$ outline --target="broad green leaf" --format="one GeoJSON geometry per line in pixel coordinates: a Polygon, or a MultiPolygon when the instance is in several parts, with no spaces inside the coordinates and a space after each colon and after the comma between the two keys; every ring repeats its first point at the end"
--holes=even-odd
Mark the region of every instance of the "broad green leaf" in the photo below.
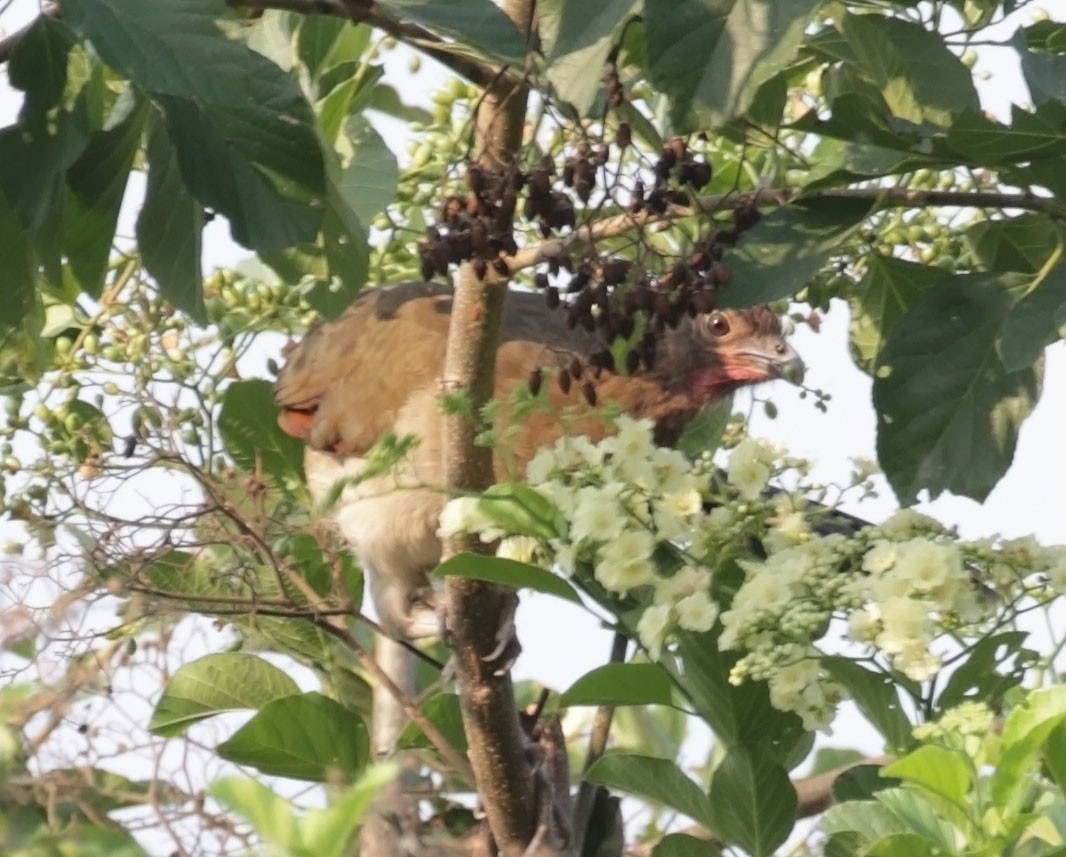
{"type": "Polygon", "coordinates": [[[169,738],[179,734],[195,722],[225,711],[258,709],[272,700],[300,693],[297,685],[284,671],[253,655],[233,652],[207,655],[178,669],[167,684],[151,718],[149,730],[154,734],[169,738]]]}
{"type": "Polygon", "coordinates": [[[727,842],[740,846],[755,857],[766,857],[785,841],[791,832],[796,820],[797,795],[786,771],[761,746],[739,745],[729,748],[712,776],[708,797],[712,811],[712,829],[727,842]]]}
{"type": "Polygon", "coordinates": [[[259,838],[286,853],[291,853],[299,846],[298,821],[293,803],[264,784],[247,777],[230,777],[216,780],[208,787],[211,796],[246,820],[259,838]]]}
{"type": "MultiPolygon", "coordinates": [[[[459,696],[452,693],[441,693],[432,697],[422,705],[423,713],[441,732],[451,745],[461,753],[465,753],[467,749],[467,742],[462,720],[459,696]]],[[[418,725],[412,722],[407,725],[397,740],[397,749],[417,748],[422,749],[432,749],[433,745],[418,725]]]]}
{"type": "Polygon", "coordinates": [[[818,827],[821,832],[831,835],[855,831],[861,834],[864,841],[871,842],[889,835],[905,832],[906,828],[905,823],[885,806],[873,800],[852,800],[831,806],[820,819],[818,827]]]}
{"type": "Polygon", "coordinates": [[[18,327],[36,304],[36,255],[25,227],[1,191],[0,194],[0,259],[4,260],[4,274],[3,299],[0,303],[0,325],[6,331],[18,327]]]}
{"type": "Polygon", "coordinates": [[[930,744],[918,748],[904,757],[886,766],[883,770],[884,775],[898,778],[918,785],[960,806],[973,781],[974,773],[972,763],[957,752],[942,746],[930,744]]]}
{"type": "Polygon", "coordinates": [[[1066,232],[1061,225],[1046,214],[1038,213],[1027,213],[1004,219],[980,221],[965,230],[964,238],[982,268],[991,271],[1009,271],[1028,274],[1036,274],[1043,268],[1052,254],[1063,249],[1066,232]]]}
{"type": "Polygon", "coordinates": [[[863,714],[880,733],[889,747],[898,750],[905,749],[913,744],[911,723],[901,707],[900,690],[890,677],[866,669],[848,658],[836,656],[822,658],[821,663],[833,678],[844,686],[863,714]]]}
{"type": "Polygon", "coordinates": [[[344,201],[362,222],[369,222],[395,200],[398,174],[397,159],[377,131],[361,116],[353,116],[346,121],[344,134],[338,143],[341,152],[343,168],[337,188],[344,201]]]}
{"type": "Polygon", "coordinates": [[[221,33],[215,21],[227,11],[214,0],[157,0],[151,4],[135,0],[71,0],[64,4],[64,20],[90,40],[103,59],[113,68],[128,77],[162,107],[185,183],[202,204],[227,215],[236,241],[259,250],[282,247],[313,239],[322,220],[325,175],[312,112],[296,81],[269,60],[221,33]]]}
{"type": "Polygon", "coordinates": [[[771,704],[765,683],[748,681],[736,687],[729,680],[730,670],[737,660],[735,654],[719,651],[717,632],[700,633],[678,633],[680,670],[664,662],[665,667],[675,673],[675,677],[696,711],[711,727],[720,741],[727,746],[744,743],[768,745],[782,765],[792,766],[797,748],[802,747],[807,736],[797,715],[776,710],[771,704]]]}
{"type": "Polygon", "coordinates": [[[192,197],[182,180],[175,151],[168,140],[160,123],[155,121],[146,141],[149,167],[146,195],[136,225],[137,242],[145,267],[157,282],[162,296],[200,324],[206,324],[201,263],[202,237],[204,214],[202,206],[192,197]]]}
{"type": "Polygon", "coordinates": [[[370,45],[372,28],[365,25],[355,25],[341,18],[323,15],[300,15],[296,39],[298,54],[312,76],[316,78],[338,65],[362,60],[370,45]]]}
{"type": "MultiPolygon", "coordinates": [[[[956,837],[954,829],[941,815],[932,803],[926,800],[917,792],[903,788],[891,788],[878,791],[877,799],[903,821],[908,828],[930,844],[937,853],[952,853],[956,837]]],[[[895,854],[900,852],[886,852],[895,854]]]]}
{"type": "Polygon", "coordinates": [[[797,201],[769,213],[743,235],[737,248],[727,256],[726,262],[733,275],[733,282],[720,293],[722,306],[747,306],[793,296],[833,257],[842,253],[847,239],[857,232],[872,209],[868,200],[834,200],[813,198],[797,201]]]}
{"type": "Polygon", "coordinates": [[[68,270],[81,290],[95,297],[100,294],[110,258],[119,213],[134,157],[139,149],[147,107],[142,100],[130,97],[118,110],[128,112],[112,125],[92,135],[81,155],[68,169],[66,177],[68,190],[63,218],[63,247],[68,260],[68,270]]]}
{"type": "Polygon", "coordinates": [[[873,764],[855,765],[841,773],[832,783],[832,798],[838,805],[847,802],[868,801],[875,796],[878,791],[900,785],[900,779],[882,776],[882,767],[873,764]]]}
{"type": "Polygon", "coordinates": [[[545,540],[559,537],[565,530],[566,524],[555,504],[541,493],[525,485],[509,482],[491,486],[478,499],[478,509],[509,534],[526,535],[545,540]]]}
{"type": "Polygon", "coordinates": [[[816,0],[776,0],[772,4],[758,0],[644,0],[644,16],[648,73],[654,86],[670,99],[670,115],[676,133],[685,133],[705,126],[718,127],[746,112],[760,86],[787,66],[795,57],[812,14],[822,4],[816,0]]]}
{"type": "MultiPolygon", "coordinates": [[[[1051,100],[1056,100],[1060,103],[1066,102],[1066,56],[1033,51],[1029,46],[1026,29],[1019,27],[1011,38],[1010,43],[1020,55],[1022,73],[1028,86],[1033,104],[1039,105],[1051,100]]],[[[1061,36],[1056,37],[1061,41],[1061,36]]]]}
{"type": "Polygon", "coordinates": [[[871,375],[878,356],[887,338],[899,321],[927,289],[950,275],[942,269],[872,253],[868,258],[868,268],[854,296],[849,298],[851,310],[850,342],[852,355],[857,365],[871,375]]]}
{"type": "Polygon", "coordinates": [[[1060,789],[1066,789],[1066,722],[1060,722],[1052,729],[1045,742],[1043,756],[1043,763],[1060,789]]]}
{"type": "Polygon", "coordinates": [[[261,708],[255,716],[229,739],[215,748],[219,756],[235,763],[254,767],[265,774],[321,782],[329,780],[334,773],[341,773],[347,778],[357,777],[366,766],[369,755],[369,738],[365,722],[335,701],[318,693],[307,693],[272,700],[261,708]]]}
{"type": "Polygon", "coordinates": [[[711,826],[711,808],[707,798],[696,783],[686,776],[673,761],[643,756],[614,753],[609,753],[596,761],[584,775],[587,781],[623,791],[667,806],[700,823],[711,826]]]}
{"type": "Polygon", "coordinates": [[[721,851],[715,846],[704,840],[682,833],[673,833],[665,836],[658,842],[652,852],[652,857],[720,857],[721,851]]]}
{"type": "Polygon", "coordinates": [[[923,835],[911,833],[902,833],[889,836],[879,840],[864,852],[865,857],[938,857],[945,852],[940,847],[929,841],[923,835]]]}
{"type": "Polygon", "coordinates": [[[250,473],[263,472],[282,482],[291,484],[302,480],[303,445],[300,441],[285,434],[276,424],[277,412],[269,382],[258,380],[234,382],[226,389],[219,418],[219,429],[226,446],[227,452],[241,468],[250,473]]]}
{"type": "Polygon", "coordinates": [[[732,414],[733,394],[729,394],[714,405],[702,409],[686,426],[676,447],[689,456],[694,458],[705,452],[713,452],[718,449],[732,414]]]}
{"type": "Polygon", "coordinates": [[[558,698],[559,707],[611,705],[615,706],[632,705],[668,705],[672,703],[671,685],[669,675],[657,664],[645,663],[618,663],[599,666],[578,679],[558,698]]]}
{"type": "Polygon", "coordinates": [[[310,810],[300,824],[301,841],[308,854],[318,857],[347,857],[351,852],[353,837],[374,800],[388,784],[395,780],[399,772],[398,766],[392,762],[369,767],[359,781],[333,800],[325,810],[310,810]]]}
{"type": "Polygon", "coordinates": [[[441,46],[461,53],[463,45],[470,45],[488,56],[516,66],[520,73],[527,51],[527,41],[501,9],[490,0],[378,0],[376,5],[402,21],[410,21],[423,26],[455,43],[441,46]]]}
{"type": "Polygon", "coordinates": [[[907,506],[916,501],[919,491],[928,490],[933,499],[945,490],[983,501],[1012,461],[1018,430],[1039,397],[1041,370],[1036,366],[1008,373],[997,352],[996,343],[1004,318],[1025,282],[1018,275],[981,273],[951,277],[931,289],[896,325],[880,356],[872,395],[879,417],[877,450],[882,467],[899,500],[907,506]]]}
{"type": "Polygon", "coordinates": [[[10,85],[26,94],[26,101],[21,111],[23,118],[28,113],[41,114],[56,105],[66,89],[68,57],[74,41],[69,30],[64,24],[49,16],[40,15],[20,36],[11,53],[8,68],[8,81],[10,85]]]}
{"type": "Polygon", "coordinates": [[[1027,669],[1036,653],[1021,648],[1029,634],[1022,631],[1009,631],[984,637],[971,648],[961,665],[951,673],[950,677],[937,699],[937,709],[945,711],[966,701],[980,701],[994,708],[1008,690],[1021,685],[1025,677],[1027,669]]]}
{"type": "Polygon", "coordinates": [[[1045,347],[1059,340],[1059,330],[1066,322],[1066,266],[1060,262],[1056,267],[1033,279],[1031,288],[1009,311],[1004,322],[999,346],[1001,359],[1007,371],[1020,371],[1036,362],[1042,354],[1045,347]]]}
{"type": "Polygon", "coordinates": [[[434,573],[441,576],[457,576],[494,583],[517,589],[527,589],[555,596],[578,604],[582,603],[578,594],[567,581],[545,569],[525,563],[500,557],[492,557],[474,553],[461,553],[444,561],[434,573]]]}
{"type": "Polygon", "coordinates": [[[917,23],[880,15],[860,15],[848,14],[840,21],[839,28],[854,55],[856,65],[878,87],[894,115],[918,125],[926,123],[942,128],[950,127],[954,116],[964,109],[978,109],[979,105],[971,73],[947,47],[942,36],[917,23]]]}
{"type": "Polygon", "coordinates": [[[1066,684],[1032,691],[1023,704],[1012,709],[1004,725],[1002,735],[1002,753],[992,777],[992,795],[997,805],[1018,810],[1028,794],[1030,786],[1030,777],[1037,762],[1042,745],[1052,732],[1066,722],[1066,684]]]}
{"type": "Polygon", "coordinates": [[[947,145],[976,165],[993,166],[1024,161],[1062,157],[1066,152],[1066,106],[1055,101],[1048,101],[1030,112],[1014,104],[1009,127],[976,110],[966,110],[957,118],[947,134],[947,145]]]}
{"type": "Polygon", "coordinates": [[[148,857],[148,853],[135,841],[129,831],[112,827],[105,827],[97,823],[91,824],[80,824],[63,830],[57,833],[44,833],[35,837],[31,846],[33,850],[19,849],[17,853],[18,857],[25,854],[31,857],[58,855],[73,857],[148,857]]]}
{"type": "Polygon", "coordinates": [[[617,41],[620,30],[639,9],[639,0],[608,0],[592,4],[584,0],[556,0],[541,12],[542,27],[545,26],[546,10],[551,17],[550,49],[547,54],[548,76],[560,98],[572,104],[577,111],[583,115],[587,113],[602,86],[607,58],[617,41]]]}

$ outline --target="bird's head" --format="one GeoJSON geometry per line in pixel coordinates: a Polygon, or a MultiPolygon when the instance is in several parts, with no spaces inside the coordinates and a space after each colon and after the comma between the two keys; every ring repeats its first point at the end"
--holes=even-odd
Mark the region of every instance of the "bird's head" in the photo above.
{"type": "Polygon", "coordinates": [[[804,375],[804,363],[792,346],[786,341],[779,317],[767,305],[740,309],[717,310],[699,314],[685,321],[662,342],[662,358],[657,368],[671,388],[687,393],[698,407],[709,404],[741,386],[760,383],[776,378],[783,378],[795,384],[801,383],[804,375]]]}

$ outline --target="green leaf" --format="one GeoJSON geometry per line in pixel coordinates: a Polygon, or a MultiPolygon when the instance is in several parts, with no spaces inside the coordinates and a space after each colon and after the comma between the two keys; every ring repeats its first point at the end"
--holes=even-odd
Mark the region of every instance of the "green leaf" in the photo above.
{"type": "Polygon", "coordinates": [[[896,326],[880,356],[872,395],[879,415],[878,453],[883,469],[900,502],[908,506],[917,500],[918,493],[926,488],[933,499],[945,490],[983,501],[1011,463],[1020,426],[1039,398],[1041,370],[1035,367],[1008,373],[995,345],[1004,318],[1025,281],[1019,275],[981,273],[951,277],[931,289],[896,326]]]}
{"type": "Polygon", "coordinates": [[[1066,721],[1066,684],[1032,691],[1023,704],[1012,709],[1004,725],[1001,737],[1002,754],[991,779],[992,794],[997,806],[1019,809],[1031,786],[1030,779],[1042,746],[1049,736],[1066,721]]]}
{"type": "Polygon", "coordinates": [[[1022,631],[1009,631],[984,637],[970,649],[961,665],[955,669],[937,699],[937,709],[945,711],[967,701],[979,701],[995,708],[1006,692],[1022,683],[1035,653],[1021,648],[1029,634],[1022,631]]]}
{"type": "Polygon", "coordinates": [[[527,42],[510,19],[490,0],[378,0],[377,5],[398,19],[419,24],[455,43],[440,46],[461,53],[464,45],[472,46],[486,55],[522,68],[527,50],[527,42]]]}
{"type": "Polygon", "coordinates": [[[726,259],[733,276],[733,283],[721,292],[720,301],[723,306],[747,306],[793,296],[833,257],[842,253],[847,239],[857,232],[872,209],[870,202],[861,200],[834,200],[814,198],[795,202],[769,213],[744,234],[739,245],[726,259]]]}
{"type": "Polygon", "coordinates": [[[1013,105],[1011,126],[993,120],[976,110],[966,110],[957,118],[947,134],[947,143],[950,148],[960,153],[974,164],[992,167],[1019,162],[1062,157],[1066,152],[1066,106],[1055,101],[1047,101],[1032,112],[1013,105]]]}
{"type": "Polygon", "coordinates": [[[834,780],[832,787],[832,798],[837,803],[861,801],[869,801],[879,790],[900,786],[900,779],[882,776],[882,766],[871,764],[853,766],[842,773],[834,780]]]}
{"type": "Polygon", "coordinates": [[[971,73],[949,49],[941,35],[917,23],[880,15],[849,15],[840,20],[839,27],[855,57],[855,64],[879,90],[894,115],[918,125],[926,123],[942,128],[950,127],[954,116],[964,109],[979,109],[979,104],[971,73]]]}
{"type": "Polygon", "coordinates": [[[676,446],[680,451],[693,458],[705,452],[713,452],[718,449],[732,414],[733,396],[729,393],[725,398],[711,406],[704,408],[686,426],[676,446]]]}
{"type": "Polygon", "coordinates": [[[208,655],[181,667],[169,680],[151,718],[149,730],[154,734],[169,738],[180,734],[193,723],[226,711],[257,709],[275,699],[299,693],[297,685],[285,672],[256,656],[233,652],[208,655]]]}
{"type": "MultiPolygon", "coordinates": [[[[1022,73],[1028,86],[1033,104],[1039,105],[1050,100],[1056,100],[1061,103],[1066,101],[1066,56],[1043,53],[1039,53],[1030,49],[1027,29],[1019,27],[1011,38],[1010,43],[1020,55],[1022,73]]],[[[1063,37],[1059,34],[1050,38],[1061,42],[1063,37]]]]}
{"type": "Polygon", "coordinates": [[[260,839],[278,848],[284,853],[292,854],[299,845],[298,822],[292,801],[276,793],[266,785],[250,778],[229,777],[215,780],[209,787],[209,793],[224,806],[234,811],[247,821],[260,839]]]}
{"type": "Polygon", "coordinates": [[[255,716],[229,739],[215,748],[219,756],[237,764],[253,766],[265,774],[321,782],[329,780],[337,771],[349,778],[357,777],[366,766],[369,756],[369,738],[365,722],[330,698],[317,693],[308,693],[275,699],[263,706],[255,716]]]}
{"type": "Polygon", "coordinates": [[[729,672],[738,659],[733,653],[719,651],[717,631],[704,633],[678,632],[678,653],[681,659],[680,670],[667,662],[662,665],[672,672],[696,711],[710,726],[720,741],[728,747],[741,743],[766,744],[783,765],[793,764],[795,751],[804,745],[808,736],[796,714],[777,710],[770,703],[766,684],[759,682],[746,682],[738,686],[729,682],[729,672]]]}
{"type": "MultiPolygon", "coordinates": [[[[948,821],[944,819],[934,804],[917,792],[903,788],[889,788],[877,792],[877,800],[888,808],[905,823],[907,828],[915,833],[928,843],[932,850],[922,850],[917,853],[952,853],[956,838],[956,832],[948,821]]],[[[884,853],[898,854],[902,857],[903,853],[894,849],[884,853]]]]}
{"type": "Polygon", "coordinates": [[[999,352],[1006,371],[1023,370],[1037,361],[1047,346],[1059,340],[1059,330],[1066,322],[1066,265],[1060,264],[1034,278],[1026,294],[1010,309],[1004,322],[999,344],[999,352]]]}
{"type": "Polygon", "coordinates": [[[340,64],[362,61],[369,48],[373,28],[365,25],[355,25],[343,19],[325,15],[300,15],[296,37],[298,55],[314,79],[340,64]]]}
{"type": "Polygon", "coordinates": [[[36,305],[36,258],[30,238],[23,224],[1,191],[0,193],[0,259],[3,259],[4,273],[3,299],[0,303],[0,326],[5,329],[17,328],[36,305]]]}
{"type": "Polygon", "coordinates": [[[672,705],[671,683],[668,675],[658,664],[644,663],[616,663],[607,664],[592,670],[575,681],[558,699],[559,707],[611,705],[615,706],[634,705],[672,705]]]}
{"type": "Polygon", "coordinates": [[[833,678],[844,686],[863,714],[884,738],[889,747],[899,751],[913,745],[911,723],[901,707],[900,690],[890,677],[867,669],[843,656],[822,657],[821,663],[833,678]]]}
{"type": "Polygon", "coordinates": [[[202,236],[205,213],[183,184],[174,148],[170,144],[160,124],[157,120],[152,126],[147,143],[148,174],[146,196],[136,224],[137,242],[145,267],[159,285],[161,295],[200,324],[206,324],[201,264],[202,236]]]}
{"type": "Polygon", "coordinates": [[[931,842],[923,835],[912,833],[901,833],[892,835],[879,840],[864,852],[865,857],[938,857],[946,852],[939,846],[931,842]]]}
{"type": "Polygon", "coordinates": [[[786,771],[762,747],[739,745],[729,748],[713,774],[708,796],[712,810],[712,829],[729,843],[738,845],[756,857],[766,857],[785,841],[791,832],[796,819],[797,795],[786,771]]]}
{"type": "MultiPolygon", "coordinates": [[[[602,86],[606,61],[617,40],[621,29],[639,9],[639,0],[609,0],[592,4],[584,0],[556,0],[550,6],[552,36],[548,40],[551,46],[547,53],[548,77],[560,98],[572,104],[577,111],[583,115],[589,110],[602,86]]],[[[545,10],[541,12],[542,29],[546,20],[545,10]]]]}
{"type": "Polygon", "coordinates": [[[388,784],[395,780],[400,770],[396,764],[382,764],[369,768],[355,785],[334,799],[326,809],[309,811],[300,824],[301,840],[307,852],[315,857],[346,857],[351,853],[353,837],[374,800],[388,784]]]}
{"type": "Polygon", "coordinates": [[[478,509],[508,534],[526,535],[545,540],[559,537],[565,530],[566,524],[555,504],[538,491],[520,483],[507,482],[491,486],[478,499],[478,509]]]}
{"type": "Polygon", "coordinates": [[[74,40],[69,30],[64,24],[49,16],[41,15],[20,35],[11,53],[8,68],[8,80],[11,86],[25,93],[26,99],[21,112],[23,116],[28,113],[40,115],[58,103],[67,86],[67,62],[74,40]]]}
{"type": "MultiPolygon", "coordinates": [[[[462,720],[460,701],[458,695],[451,693],[443,693],[433,696],[422,705],[423,714],[437,727],[453,747],[461,753],[465,753],[467,749],[467,742],[462,720]]],[[[397,740],[397,749],[431,749],[435,747],[425,735],[422,729],[412,721],[405,728],[397,740]]]]}
{"type": "Polygon", "coordinates": [[[682,833],[673,833],[665,836],[657,843],[652,853],[652,857],[720,857],[721,852],[718,848],[704,840],[682,833]]]}
{"type": "Polygon", "coordinates": [[[64,226],[63,245],[68,261],[68,270],[81,290],[92,296],[99,296],[107,270],[120,209],[134,157],[139,149],[147,107],[144,102],[131,96],[115,112],[128,108],[128,112],[112,125],[92,135],[80,157],[68,169],[66,178],[68,190],[63,218],[64,226]]]}
{"type": "Polygon", "coordinates": [[[596,761],[584,775],[587,781],[630,793],[674,809],[697,822],[711,826],[711,808],[706,797],[698,786],[681,771],[675,763],[664,759],[618,753],[609,753],[596,761]]]}
{"type": "Polygon", "coordinates": [[[771,4],[758,0],[644,0],[644,16],[648,73],[654,86],[670,98],[670,116],[676,133],[684,133],[708,126],[717,127],[745,113],[761,85],[787,66],[795,57],[812,14],[822,4],[816,0],[776,0],[771,4]]]}
{"type": "Polygon", "coordinates": [[[295,80],[269,60],[221,33],[214,20],[227,13],[215,0],[158,0],[149,4],[134,0],[71,0],[64,5],[64,20],[90,41],[103,59],[113,68],[128,77],[162,107],[185,183],[200,202],[228,216],[235,240],[257,250],[282,247],[313,239],[321,223],[325,191],[325,174],[312,111],[295,80]]]}
{"type": "Polygon", "coordinates": [[[341,197],[362,222],[369,222],[395,200],[398,176],[397,159],[380,135],[362,116],[352,116],[345,123],[345,133],[339,145],[342,151],[343,167],[337,187],[341,197]]]}
{"type": "Polygon", "coordinates": [[[854,296],[849,298],[852,319],[850,329],[851,351],[857,365],[869,374],[873,373],[877,358],[886,340],[896,325],[927,289],[951,275],[942,269],[872,253],[868,258],[868,268],[854,296]]]}
{"type": "Polygon", "coordinates": [[[821,818],[819,828],[821,832],[831,835],[853,832],[861,834],[863,842],[871,842],[892,834],[905,832],[906,828],[902,820],[895,815],[885,806],[875,801],[868,800],[840,803],[830,807],[821,818]]]}
{"type": "Polygon", "coordinates": [[[918,748],[904,757],[886,766],[883,770],[883,775],[899,778],[916,784],[960,806],[973,781],[972,763],[957,752],[938,745],[929,744],[918,748]]]}
{"type": "Polygon", "coordinates": [[[303,477],[303,443],[283,432],[277,425],[277,409],[274,403],[271,385],[264,380],[234,382],[226,389],[219,418],[219,429],[226,446],[226,451],[241,468],[250,473],[256,473],[260,468],[278,480],[290,484],[299,483],[303,477]]]}
{"type": "Polygon", "coordinates": [[[474,553],[461,553],[443,562],[434,573],[440,576],[456,576],[485,581],[518,589],[527,589],[555,596],[578,604],[582,603],[578,594],[567,581],[545,569],[525,563],[500,557],[492,557],[474,553]]]}
{"type": "Polygon", "coordinates": [[[964,237],[975,258],[983,269],[994,271],[1010,271],[1035,275],[1044,267],[1053,253],[1062,250],[1064,243],[1064,228],[1050,217],[1040,213],[1026,213],[1005,219],[980,221],[966,229],[964,237]]]}

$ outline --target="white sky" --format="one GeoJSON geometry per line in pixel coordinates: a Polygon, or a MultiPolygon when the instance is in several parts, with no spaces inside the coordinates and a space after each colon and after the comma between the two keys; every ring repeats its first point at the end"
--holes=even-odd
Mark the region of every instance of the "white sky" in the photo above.
{"type": "MultiPolygon", "coordinates": [[[[833,394],[827,415],[816,410],[810,398],[801,402],[795,389],[781,383],[759,391],[759,396],[771,395],[781,412],[777,420],[768,420],[756,406],[751,422],[751,433],[784,444],[792,453],[817,462],[816,476],[826,482],[848,478],[850,456],[874,457],[875,427],[870,380],[853,365],[847,353],[848,314],[845,306],[839,303],[829,314],[819,335],[802,328],[793,341],[808,365],[808,384],[833,394]]],[[[1013,467],[984,504],[947,496],[923,508],[947,523],[957,525],[965,537],[979,537],[999,533],[1010,537],[1032,533],[1043,543],[1066,542],[1064,515],[1066,504],[1066,457],[1063,453],[1063,427],[1066,422],[1066,348],[1059,342],[1047,350],[1044,390],[1040,403],[1023,428],[1013,467]]],[[[586,613],[552,598],[525,596],[519,618],[519,632],[526,648],[515,669],[516,678],[531,678],[561,689],[607,657],[609,638],[586,613]]],[[[977,70],[989,73],[991,78],[979,83],[984,108],[1001,118],[1008,116],[1010,101],[1027,97],[1012,50],[982,47],[977,70]]],[[[228,263],[247,253],[234,250],[221,223],[210,225],[206,243],[205,268],[228,263]]],[[[37,12],[37,0],[0,0],[0,27],[12,31],[37,12]]],[[[404,97],[417,102],[433,87],[432,64],[426,62],[422,73],[406,82],[393,78],[404,97]]],[[[849,717],[842,721],[833,745],[869,744],[873,733],[849,717]]],[[[887,487],[881,499],[851,510],[874,520],[884,519],[896,506],[887,487]]],[[[0,83],[0,125],[11,122],[19,102],[0,83]]],[[[401,160],[407,152],[402,129],[391,123],[385,135],[401,160]]],[[[403,62],[397,62],[391,71],[406,75],[403,62]]],[[[1013,23],[996,37],[1007,38],[1014,29],[1013,23]]],[[[750,399],[739,398],[737,407],[744,408],[750,399]]],[[[1032,12],[1026,10],[1023,24],[1032,12]]]]}

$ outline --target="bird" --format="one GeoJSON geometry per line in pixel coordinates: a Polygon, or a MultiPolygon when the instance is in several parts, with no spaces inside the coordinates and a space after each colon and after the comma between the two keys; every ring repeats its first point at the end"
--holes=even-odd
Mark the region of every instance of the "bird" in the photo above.
{"type": "MultiPolygon", "coordinates": [[[[336,320],[317,322],[301,341],[288,345],[274,391],[280,429],[306,443],[305,470],[311,499],[320,504],[332,498],[332,520],[361,562],[382,631],[393,639],[410,640],[439,635],[441,623],[429,577],[440,561],[439,517],[449,495],[443,490],[441,380],[454,291],[446,284],[411,282],[366,289],[336,320]],[[377,442],[390,435],[398,437],[414,436],[418,441],[403,460],[384,473],[372,470],[369,455],[377,442]]],[[[653,421],[656,442],[670,446],[699,412],[740,387],[782,378],[801,384],[805,365],[785,336],[780,319],[767,305],[683,314],[649,346],[654,350],[629,374],[589,365],[594,355],[604,353],[604,342],[582,326],[568,327],[538,293],[511,289],[507,295],[496,363],[497,428],[509,429],[496,455],[496,476],[501,481],[519,478],[533,455],[565,433],[581,433],[596,441],[610,433],[610,409],[653,421]],[[511,425],[512,395],[521,386],[537,387],[545,403],[511,425]],[[560,380],[540,382],[547,372],[560,380]]]]}

